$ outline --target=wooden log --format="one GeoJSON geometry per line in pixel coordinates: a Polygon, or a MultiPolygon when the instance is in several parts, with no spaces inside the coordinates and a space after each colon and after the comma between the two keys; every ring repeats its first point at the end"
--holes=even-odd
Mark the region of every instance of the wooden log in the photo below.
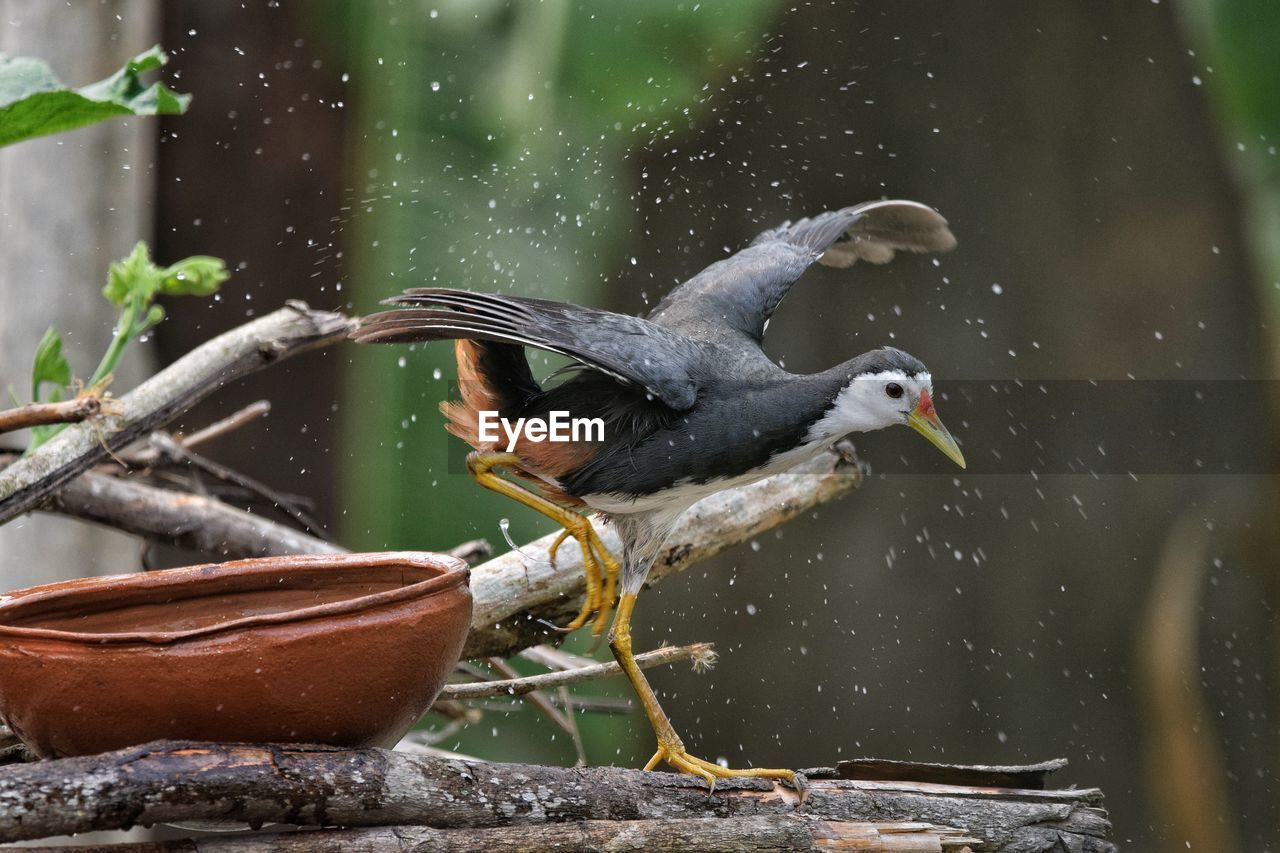
{"type": "MultiPolygon", "coordinates": [[[[415,826],[440,830],[512,828],[513,835],[542,828],[568,838],[582,822],[661,822],[718,819],[727,831],[742,821],[770,817],[780,832],[793,825],[776,819],[800,817],[807,821],[903,824],[951,828],[981,842],[983,851],[1073,851],[1077,853],[1114,853],[1099,790],[1035,790],[840,779],[834,770],[805,771],[809,779],[804,802],[794,790],[762,780],[728,780],[709,793],[702,781],[676,774],[609,768],[564,768],[454,760],[375,749],[160,742],[97,756],[63,759],[0,768],[0,843],[96,830],[188,821],[238,821],[256,827],[270,823],[353,828],[415,826]]],[[[713,849],[702,845],[668,849],[713,849]]]]}
{"type": "Polygon", "coordinates": [[[980,842],[954,829],[926,824],[812,820],[801,815],[764,815],[734,819],[706,818],[664,820],[590,821],[533,826],[441,829],[417,826],[319,831],[262,833],[257,835],[131,844],[42,848],[63,853],[380,853],[384,851],[411,851],[415,853],[524,853],[550,849],[560,853],[596,853],[603,850],[654,851],[698,851],[702,853],[737,853],[852,850],[861,853],[959,853],[980,842]]]}

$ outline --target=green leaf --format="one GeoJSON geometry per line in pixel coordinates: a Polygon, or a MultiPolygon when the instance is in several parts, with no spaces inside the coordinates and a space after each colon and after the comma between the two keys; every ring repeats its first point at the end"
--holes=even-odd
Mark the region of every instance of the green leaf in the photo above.
{"type": "MultiPolygon", "coordinates": [[[[32,370],[32,402],[58,402],[64,399],[65,392],[71,381],[70,366],[62,352],[62,342],[55,328],[51,326],[46,331],[35,351],[32,370]],[[53,385],[42,397],[43,385],[53,385]]],[[[56,424],[31,428],[30,438],[26,452],[29,453],[64,428],[66,424],[56,424]]]]}
{"type": "Polygon", "coordinates": [[[103,295],[113,304],[123,307],[133,299],[140,300],[136,303],[145,306],[161,288],[164,272],[152,262],[146,241],[139,241],[129,256],[119,261],[112,262],[109,269],[107,285],[103,288],[103,295]]]}
{"type": "Polygon", "coordinates": [[[45,62],[29,57],[8,57],[0,54],[0,146],[47,134],[79,128],[114,116],[133,115],[180,114],[185,112],[190,102],[190,95],[180,94],[159,83],[144,85],[139,77],[144,73],[158,69],[168,61],[167,55],[157,46],[133,58],[109,78],[76,90],[63,85],[45,62]]]}
{"type": "Polygon", "coordinates": [[[32,402],[41,402],[41,386],[47,382],[55,386],[47,402],[55,402],[61,399],[62,390],[70,384],[71,380],[70,366],[62,352],[62,342],[55,328],[51,326],[47,330],[36,348],[32,371],[32,402]]]}
{"type": "Polygon", "coordinates": [[[160,287],[161,292],[167,295],[185,295],[208,296],[216,292],[221,284],[231,277],[222,259],[208,256],[191,256],[168,267],[162,273],[163,278],[160,287]]]}

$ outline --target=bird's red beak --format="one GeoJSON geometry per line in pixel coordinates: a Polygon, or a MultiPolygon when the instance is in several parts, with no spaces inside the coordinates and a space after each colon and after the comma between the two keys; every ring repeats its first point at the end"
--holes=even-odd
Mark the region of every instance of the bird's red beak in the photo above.
{"type": "Polygon", "coordinates": [[[916,408],[908,417],[908,424],[938,448],[949,458],[962,468],[967,467],[963,455],[954,439],[939,419],[930,394],[926,388],[921,391],[919,403],[916,408]]]}

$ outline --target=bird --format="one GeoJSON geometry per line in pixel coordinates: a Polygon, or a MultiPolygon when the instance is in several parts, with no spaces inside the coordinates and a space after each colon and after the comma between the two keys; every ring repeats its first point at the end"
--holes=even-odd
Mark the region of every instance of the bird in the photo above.
{"type": "Polygon", "coordinates": [[[398,307],[365,317],[351,337],[366,344],[454,340],[460,399],[441,404],[447,430],[473,447],[466,464],[476,482],[547,515],[564,528],[551,551],[572,536],[581,550],[587,585],[583,605],[565,631],[591,624],[598,638],[618,598],[608,639],[612,653],[639,698],[657,739],[656,751],[644,770],[666,765],[705,780],[713,791],[717,778],[754,777],[796,783],[794,770],[766,768],[727,768],[690,753],[634,659],[631,631],[634,607],[652,565],[682,513],[703,497],[779,473],[825,451],[849,434],[909,425],[963,469],[964,454],[935,411],[931,373],[919,359],[891,346],[874,349],[817,374],[792,374],[766,356],[761,347],[768,321],[792,286],[812,264],[845,269],[859,260],[884,264],[898,252],[946,252],[957,244],[946,220],[930,206],[907,200],[874,200],[767,229],[741,251],[711,264],[673,290],[643,318],[539,298],[438,287],[412,288],[383,302],[398,307]],[[602,422],[603,430],[591,440],[540,442],[527,431],[506,443],[481,432],[482,418],[546,419],[557,411],[602,422]],[[560,354],[570,361],[562,376],[535,380],[525,348],[560,354]],[[621,544],[621,561],[607,550],[588,518],[591,513],[616,526],[621,544]]]}

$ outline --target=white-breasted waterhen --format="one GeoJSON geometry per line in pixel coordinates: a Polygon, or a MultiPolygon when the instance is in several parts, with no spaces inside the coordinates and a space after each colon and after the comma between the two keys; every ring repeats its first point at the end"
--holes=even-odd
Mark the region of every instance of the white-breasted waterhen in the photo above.
{"type": "Polygon", "coordinates": [[[370,315],[352,337],[366,343],[395,343],[455,339],[461,400],[443,405],[448,430],[474,447],[467,467],[478,482],[558,521],[581,547],[588,584],[585,604],[568,629],[580,628],[595,614],[593,632],[599,636],[608,621],[620,568],[621,593],[609,638],[612,651],[636,691],[657,736],[658,747],[646,770],[661,762],[714,783],[716,777],[745,776],[794,779],[792,770],[726,768],[688,754],[632,655],[630,624],[635,600],[662,545],[681,513],[704,496],[778,473],[829,448],[845,435],[900,424],[914,428],[963,468],[963,455],[933,409],[931,377],[921,361],[893,347],[874,350],[812,376],[791,374],[767,358],[760,345],[769,318],[797,278],[813,263],[846,268],[859,259],[883,264],[898,250],[933,252],[951,250],[956,242],[940,214],[911,201],[874,201],[790,223],[763,233],[746,249],[713,264],[677,288],[643,319],[591,308],[531,298],[439,288],[414,288],[387,302],[411,307],[370,315]],[[604,440],[559,443],[529,441],[527,432],[508,453],[480,439],[480,412],[497,412],[503,419],[546,418],[553,410],[605,421],[604,440]],[[534,379],[524,352],[526,346],[563,354],[579,368],[557,385],[545,387],[534,379]],[[623,545],[621,568],[604,547],[583,513],[597,512],[616,525],[623,545]]]}

